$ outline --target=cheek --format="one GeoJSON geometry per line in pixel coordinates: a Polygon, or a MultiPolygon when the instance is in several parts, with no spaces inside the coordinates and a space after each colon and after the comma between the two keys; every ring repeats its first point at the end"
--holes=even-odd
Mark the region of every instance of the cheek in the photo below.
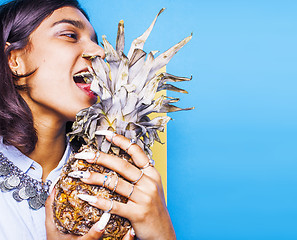
{"type": "Polygon", "coordinates": [[[69,82],[72,80],[65,73],[65,76],[54,76],[54,75],[44,78],[39,77],[37,78],[31,79],[29,94],[30,99],[38,106],[39,111],[62,116],[68,120],[74,120],[77,113],[82,109],[88,107],[94,103],[91,99],[76,86],[74,82],[69,82]]]}
{"type": "Polygon", "coordinates": [[[67,48],[52,49],[40,49],[40,53],[36,56],[35,52],[33,57],[35,66],[37,66],[37,71],[28,79],[27,83],[30,89],[28,94],[35,106],[38,106],[39,112],[44,111],[48,113],[61,115],[69,120],[73,120],[77,112],[84,108],[88,107],[94,103],[84,92],[77,87],[72,77],[74,67],[80,55],[76,49],[72,49],[72,52],[67,48]]]}

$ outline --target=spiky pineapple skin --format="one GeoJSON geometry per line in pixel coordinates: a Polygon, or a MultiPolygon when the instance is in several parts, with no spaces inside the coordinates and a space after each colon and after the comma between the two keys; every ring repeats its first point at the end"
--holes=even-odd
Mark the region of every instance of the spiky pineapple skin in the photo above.
{"type": "MultiPolygon", "coordinates": [[[[59,180],[56,185],[55,198],[53,205],[53,212],[56,225],[61,232],[66,233],[80,235],[85,235],[89,230],[101,217],[104,211],[93,206],[82,200],[77,197],[78,194],[86,194],[103,197],[117,201],[127,203],[128,199],[108,189],[95,185],[90,185],[83,183],[80,179],[76,179],[68,176],[68,173],[75,171],[84,171],[97,172],[103,174],[107,174],[112,171],[100,165],[87,163],[85,160],[76,159],[73,154],[72,154],[63,169],[59,180]]],[[[113,239],[118,240],[123,238],[123,237],[131,227],[131,225],[128,219],[112,214],[110,219],[106,227],[103,237],[104,240],[113,239]]],[[[88,146],[83,146],[81,150],[83,149],[90,148],[88,146]]],[[[125,154],[125,158],[127,158],[127,154],[125,154]]]]}

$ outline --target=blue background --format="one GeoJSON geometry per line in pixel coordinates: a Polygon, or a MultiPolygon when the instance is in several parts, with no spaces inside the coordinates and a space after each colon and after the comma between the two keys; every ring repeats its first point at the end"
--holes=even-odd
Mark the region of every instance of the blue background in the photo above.
{"type": "Polygon", "coordinates": [[[297,27],[297,1],[233,0],[155,0],[146,1],[136,0],[123,1],[113,0],[108,1],[86,0],[82,2],[88,11],[99,36],[105,34],[114,45],[118,20],[124,19],[128,44],[149,26],[157,11],[163,7],[168,8],[159,18],[155,27],[145,46],[145,50],[165,50],[193,32],[193,38],[173,59],[167,66],[167,72],[180,76],[194,76],[190,83],[175,84],[190,90],[188,95],[169,93],[182,99],[178,106],[186,107],[195,106],[195,110],[170,114],[174,120],[168,124],[168,207],[179,239],[216,240],[297,240],[297,152],[297,27]]]}
{"type": "Polygon", "coordinates": [[[297,81],[297,2],[286,0],[278,1],[250,0],[110,0],[81,0],[82,6],[86,9],[99,36],[106,34],[111,43],[115,42],[118,20],[125,19],[126,40],[129,44],[148,27],[157,12],[163,7],[168,8],[159,18],[155,27],[145,46],[145,50],[158,50],[162,52],[193,32],[193,38],[173,59],[167,67],[167,72],[180,76],[193,76],[193,81],[177,85],[190,90],[188,95],[170,93],[171,96],[180,97],[182,101],[177,105],[183,107],[196,106],[195,110],[170,114],[174,120],[168,124],[168,207],[179,239],[216,240],[289,240],[297,239],[297,176],[296,172],[297,168],[297,81]]]}

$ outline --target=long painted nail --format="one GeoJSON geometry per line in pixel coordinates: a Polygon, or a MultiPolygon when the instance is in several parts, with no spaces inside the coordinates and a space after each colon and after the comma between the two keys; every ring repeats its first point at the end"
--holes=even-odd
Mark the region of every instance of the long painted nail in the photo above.
{"type": "Polygon", "coordinates": [[[91,173],[87,171],[75,171],[71,172],[67,175],[74,178],[79,178],[79,179],[81,178],[86,179],[90,177],[91,173]]]}
{"type": "Polygon", "coordinates": [[[97,202],[97,200],[98,200],[96,196],[94,196],[86,194],[78,194],[77,197],[84,201],[87,201],[89,203],[93,203],[93,204],[97,202]]]}
{"type": "Polygon", "coordinates": [[[95,153],[90,151],[84,151],[77,153],[73,156],[78,159],[91,160],[95,158],[95,153]]]}
{"type": "Polygon", "coordinates": [[[111,215],[110,213],[104,212],[100,219],[95,225],[95,229],[100,232],[101,231],[104,229],[105,229],[106,225],[107,225],[111,215]]]}
{"type": "Polygon", "coordinates": [[[111,131],[107,130],[99,130],[95,132],[95,135],[100,135],[109,136],[111,139],[115,134],[115,133],[111,131]]]}
{"type": "Polygon", "coordinates": [[[132,227],[130,230],[130,234],[133,238],[135,235],[135,231],[132,227]]]}

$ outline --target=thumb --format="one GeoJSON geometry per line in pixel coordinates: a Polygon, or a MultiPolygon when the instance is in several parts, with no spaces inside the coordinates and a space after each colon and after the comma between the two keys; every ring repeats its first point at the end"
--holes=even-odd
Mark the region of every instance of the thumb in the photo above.
{"type": "Polygon", "coordinates": [[[110,213],[105,212],[103,214],[98,222],[94,224],[87,234],[82,237],[82,240],[97,240],[104,234],[106,225],[107,225],[110,218],[110,213]]]}
{"type": "Polygon", "coordinates": [[[45,205],[46,221],[45,220],[46,229],[47,239],[56,239],[56,235],[60,233],[56,227],[54,220],[53,213],[52,204],[54,200],[55,194],[55,190],[54,188],[50,195],[46,201],[45,205]]]}

